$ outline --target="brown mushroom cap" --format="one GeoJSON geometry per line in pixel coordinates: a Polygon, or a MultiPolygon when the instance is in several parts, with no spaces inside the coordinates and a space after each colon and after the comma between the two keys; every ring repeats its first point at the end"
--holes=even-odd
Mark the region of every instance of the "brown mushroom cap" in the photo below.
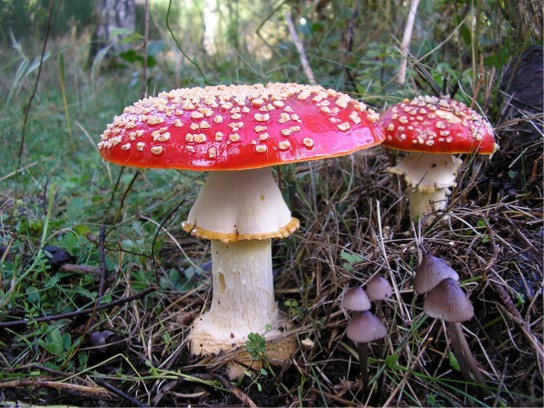
{"type": "Polygon", "coordinates": [[[161,93],[156,97],[146,98],[125,109],[105,130],[98,145],[101,154],[106,160],[125,166],[211,171],[218,170],[244,170],[344,155],[382,143],[384,138],[383,130],[378,120],[379,116],[364,104],[342,93],[321,87],[288,83],[272,83],[268,84],[219,86],[179,89],[161,93]]]}
{"type": "Polygon", "coordinates": [[[387,335],[387,329],[382,321],[369,311],[365,311],[357,315],[348,325],[346,333],[347,337],[355,343],[368,343],[383,338],[387,335]]]}
{"type": "Polygon", "coordinates": [[[376,275],[368,281],[366,291],[369,298],[373,301],[385,300],[392,295],[392,288],[388,280],[381,276],[376,275]]]}
{"type": "Polygon", "coordinates": [[[442,281],[433,289],[426,296],[423,307],[426,314],[434,318],[450,322],[461,322],[469,320],[474,316],[473,306],[465,293],[460,287],[458,281],[448,278],[442,281]]]}
{"type": "Polygon", "coordinates": [[[344,294],[344,297],[341,303],[341,306],[348,310],[353,311],[365,311],[370,309],[371,305],[370,300],[367,294],[362,287],[357,287],[349,290],[344,294]]]}
{"type": "Polygon", "coordinates": [[[430,96],[420,96],[410,101],[406,100],[395,105],[381,115],[381,122],[386,134],[386,139],[382,144],[387,147],[403,151],[442,154],[470,153],[491,154],[498,150],[492,127],[484,117],[464,104],[448,97],[437,98],[430,96]]]}
{"type": "Polygon", "coordinates": [[[420,294],[427,293],[435,287],[442,281],[445,279],[450,278],[459,281],[459,276],[456,271],[451,268],[443,259],[438,258],[427,252],[423,256],[422,260],[416,270],[415,277],[415,288],[416,294],[420,294]]]}

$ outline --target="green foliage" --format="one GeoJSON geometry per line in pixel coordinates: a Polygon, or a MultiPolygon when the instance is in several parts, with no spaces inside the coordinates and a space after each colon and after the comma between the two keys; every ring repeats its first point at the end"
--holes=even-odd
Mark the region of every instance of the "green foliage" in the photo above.
{"type": "MultiPolygon", "coordinates": [[[[254,333],[250,333],[246,342],[245,347],[247,351],[253,359],[262,360],[266,360],[266,343],[265,334],[254,333]]],[[[267,332],[272,329],[270,327],[265,331],[267,332]]]]}
{"type": "MultiPolygon", "coordinates": [[[[48,19],[48,12],[50,0],[0,0],[0,44],[6,44],[9,40],[10,32],[18,39],[37,37],[45,31],[48,19]]],[[[56,14],[55,24],[52,25],[51,32],[54,35],[61,35],[73,28],[80,32],[92,24],[92,18],[94,10],[94,0],[76,1],[67,1],[53,0],[52,4],[56,14]]]]}
{"type": "Polygon", "coordinates": [[[364,261],[363,257],[357,254],[348,252],[343,250],[340,254],[340,258],[345,262],[341,266],[347,271],[353,271],[355,264],[364,261]]]}

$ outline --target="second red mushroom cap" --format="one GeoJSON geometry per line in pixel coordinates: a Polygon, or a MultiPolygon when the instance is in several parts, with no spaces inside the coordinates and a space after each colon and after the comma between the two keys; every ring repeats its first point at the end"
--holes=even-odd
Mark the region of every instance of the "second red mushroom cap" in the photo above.
{"type": "Polygon", "coordinates": [[[448,97],[439,98],[430,96],[421,96],[411,100],[406,100],[393,106],[382,114],[381,120],[386,136],[384,146],[401,151],[446,154],[474,153],[485,154],[493,154],[497,148],[492,127],[488,121],[475,111],[464,104],[448,97]]]}

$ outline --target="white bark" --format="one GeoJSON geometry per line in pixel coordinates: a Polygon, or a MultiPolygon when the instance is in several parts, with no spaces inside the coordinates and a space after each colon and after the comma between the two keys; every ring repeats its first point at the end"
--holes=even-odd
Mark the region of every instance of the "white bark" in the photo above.
{"type": "Polygon", "coordinates": [[[401,50],[400,50],[402,58],[397,79],[397,80],[402,86],[406,81],[406,74],[407,64],[408,60],[409,48],[411,41],[414,24],[418,6],[419,4],[419,0],[411,0],[409,11],[401,46],[401,50]]]}

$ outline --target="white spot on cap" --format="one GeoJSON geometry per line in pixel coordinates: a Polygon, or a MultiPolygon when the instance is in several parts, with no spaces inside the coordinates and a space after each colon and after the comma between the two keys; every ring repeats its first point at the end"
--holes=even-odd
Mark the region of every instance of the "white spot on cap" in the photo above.
{"type": "Polygon", "coordinates": [[[163,151],[163,146],[154,146],[150,149],[152,153],[152,154],[157,155],[161,154],[163,151]]]}
{"type": "Polygon", "coordinates": [[[287,140],[283,140],[278,143],[278,145],[279,149],[283,151],[288,150],[291,146],[290,142],[287,140]]]}
{"type": "Polygon", "coordinates": [[[150,125],[154,125],[156,124],[163,123],[165,118],[152,116],[147,119],[147,123],[150,125]]]}
{"type": "Polygon", "coordinates": [[[284,112],[282,112],[278,121],[281,124],[285,123],[290,120],[290,115],[284,112]]]}
{"type": "Polygon", "coordinates": [[[267,113],[263,114],[257,113],[254,116],[255,120],[259,122],[265,122],[269,120],[270,119],[270,115],[267,113]]]}
{"type": "Polygon", "coordinates": [[[361,119],[359,115],[356,111],[353,111],[349,116],[349,117],[355,124],[359,124],[361,123],[361,119]]]}
{"type": "Polygon", "coordinates": [[[256,145],[255,147],[255,151],[259,153],[264,153],[268,150],[266,145],[256,145]]]}
{"type": "Polygon", "coordinates": [[[207,139],[205,134],[199,133],[201,134],[195,134],[194,137],[194,142],[197,143],[205,143],[207,139]]]}

